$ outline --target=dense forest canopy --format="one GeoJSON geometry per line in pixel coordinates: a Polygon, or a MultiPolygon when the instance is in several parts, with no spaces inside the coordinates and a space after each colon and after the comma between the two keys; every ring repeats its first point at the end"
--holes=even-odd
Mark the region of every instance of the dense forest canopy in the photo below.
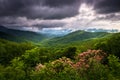
{"type": "Polygon", "coordinates": [[[95,36],[90,38],[86,36],[84,36],[85,35],[92,36],[89,34],[95,34],[93,33],[88,33],[79,31],[75,33],[71,33],[74,35],[67,35],[60,38],[56,38],[47,40],[42,42],[36,43],[32,42],[14,42],[3,39],[0,39],[0,79],[5,80],[32,80],[74,80],[89,80],[87,79],[94,80],[115,80],[120,79],[120,72],[119,74],[120,68],[120,53],[119,55],[120,50],[119,47],[120,47],[119,43],[120,37],[120,33],[115,33],[111,34],[105,33],[99,33],[95,35],[100,35],[100,38],[99,36],[95,36]],[[69,40],[70,42],[62,44],[64,40],[69,40]],[[50,44],[43,44],[44,42],[48,43],[50,44]],[[83,36],[82,35],[79,34],[85,34],[83,36]],[[80,37],[79,39],[79,36],[81,36],[83,37],[80,37]],[[71,39],[74,38],[73,40],[71,39]]]}

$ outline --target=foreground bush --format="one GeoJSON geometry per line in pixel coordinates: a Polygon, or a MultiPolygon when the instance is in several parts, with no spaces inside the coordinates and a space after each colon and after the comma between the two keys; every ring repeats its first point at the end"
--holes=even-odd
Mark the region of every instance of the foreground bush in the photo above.
{"type": "MultiPolygon", "coordinates": [[[[10,66],[6,67],[0,65],[0,79],[5,80],[120,80],[120,60],[116,56],[112,55],[107,56],[107,54],[100,50],[89,50],[87,51],[82,53],[75,57],[75,60],[69,58],[63,57],[53,61],[47,63],[41,64],[43,63],[36,63],[36,66],[25,65],[27,64],[27,61],[21,60],[21,57],[16,58],[11,61],[12,64],[10,66]],[[103,63],[106,62],[106,64],[103,63]],[[107,63],[106,61],[107,59],[107,63]]],[[[27,55],[27,56],[24,57],[29,60],[29,58],[30,58],[27,53],[29,53],[32,51],[28,52],[24,55],[27,55]]],[[[33,56],[34,58],[31,58],[34,63],[34,59],[37,60],[39,60],[35,58],[35,56],[33,56]]],[[[33,53],[35,54],[36,49],[32,49],[33,53]]],[[[36,54],[36,56],[37,58],[38,54],[36,54]]]]}
{"type": "Polygon", "coordinates": [[[120,33],[117,33],[115,34],[109,38],[103,41],[99,42],[97,44],[96,43],[94,47],[96,48],[94,49],[100,49],[107,53],[108,54],[114,54],[114,55],[119,57],[120,59],[120,33]]]}
{"type": "Polygon", "coordinates": [[[72,68],[73,62],[68,58],[65,57],[61,58],[52,62],[48,63],[43,67],[42,68],[40,67],[41,68],[37,71],[33,73],[35,75],[31,78],[33,79],[44,80],[80,80],[80,79],[77,72],[76,71],[73,67],[72,68]]]}

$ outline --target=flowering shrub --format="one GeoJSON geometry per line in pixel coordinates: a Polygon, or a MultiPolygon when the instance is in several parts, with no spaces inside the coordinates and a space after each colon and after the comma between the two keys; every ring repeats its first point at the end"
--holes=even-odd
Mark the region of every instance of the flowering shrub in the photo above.
{"type": "Polygon", "coordinates": [[[101,50],[89,50],[86,52],[84,52],[78,55],[76,58],[77,62],[72,66],[78,69],[79,68],[84,68],[82,67],[89,68],[90,66],[89,62],[90,63],[93,61],[101,62],[102,63],[103,62],[105,57],[106,57],[106,53],[105,53],[101,50]]]}
{"type": "Polygon", "coordinates": [[[63,57],[62,58],[58,58],[60,59],[54,61],[50,63],[48,63],[50,64],[45,66],[50,68],[48,69],[58,73],[62,71],[66,68],[70,67],[74,64],[73,63],[69,58],[63,57]]]}
{"type": "MultiPolygon", "coordinates": [[[[90,67],[90,63],[94,62],[92,61],[98,61],[96,62],[102,63],[104,60],[106,56],[106,52],[105,54],[102,50],[89,50],[86,52],[84,52],[80,54],[76,57],[76,61],[77,59],[76,63],[73,63],[70,59],[65,57],[59,58],[59,59],[54,61],[48,64],[50,65],[47,67],[51,68],[52,71],[59,72],[62,70],[64,70],[64,68],[69,66],[69,67],[77,69],[82,68],[89,68],[90,67]]],[[[38,71],[42,68],[44,67],[42,66],[44,65],[40,64],[36,66],[36,70],[38,70],[38,71]]]]}
{"type": "Polygon", "coordinates": [[[45,65],[39,64],[37,64],[37,66],[35,68],[36,71],[40,71],[41,69],[46,68],[48,71],[48,69],[54,71],[55,72],[59,72],[63,70],[64,70],[65,67],[72,67],[73,63],[69,58],[63,57],[61,58],[59,58],[59,59],[49,63],[45,65]]]}
{"type": "Polygon", "coordinates": [[[43,68],[46,67],[40,63],[36,65],[38,66],[35,67],[35,71],[39,71],[43,68]]]}
{"type": "Polygon", "coordinates": [[[113,56],[109,56],[108,59],[108,64],[104,65],[105,64],[102,64],[105,58],[106,60],[107,58],[107,54],[105,53],[101,50],[89,50],[87,51],[82,53],[75,57],[76,62],[71,61],[71,59],[69,58],[63,57],[56,60],[48,63],[44,65],[40,64],[38,64],[35,68],[36,71],[34,71],[31,77],[31,79],[40,80],[99,80],[97,79],[102,80],[118,80],[120,78],[119,75],[120,72],[119,71],[120,69],[119,68],[120,64],[117,58],[113,56]]]}
{"type": "Polygon", "coordinates": [[[60,58],[57,60],[52,62],[53,66],[54,65],[58,63],[61,63],[65,65],[70,65],[71,66],[73,64],[71,60],[69,58],[63,57],[61,58],[60,58]]]}

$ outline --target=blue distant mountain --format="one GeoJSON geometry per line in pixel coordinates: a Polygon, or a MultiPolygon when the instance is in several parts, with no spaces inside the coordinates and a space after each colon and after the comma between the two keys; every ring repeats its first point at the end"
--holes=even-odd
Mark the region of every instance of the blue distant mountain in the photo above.
{"type": "Polygon", "coordinates": [[[40,33],[45,34],[49,36],[56,36],[57,37],[66,35],[72,32],[72,30],[68,29],[59,29],[61,30],[57,29],[59,30],[55,29],[43,29],[45,30],[41,30],[40,33]]]}
{"type": "Polygon", "coordinates": [[[116,29],[101,29],[91,28],[93,29],[88,29],[85,31],[92,32],[105,32],[116,33],[120,31],[116,29]]]}

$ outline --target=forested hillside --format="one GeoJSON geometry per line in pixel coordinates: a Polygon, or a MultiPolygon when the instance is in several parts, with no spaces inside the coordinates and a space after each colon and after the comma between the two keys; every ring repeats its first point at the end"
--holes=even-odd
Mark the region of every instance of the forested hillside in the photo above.
{"type": "MultiPolygon", "coordinates": [[[[96,34],[82,31],[77,31],[79,32],[72,33],[63,37],[59,38],[57,40],[54,38],[51,44],[53,44],[52,46],[48,45],[49,44],[38,43],[37,45],[29,42],[19,42],[21,43],[8,41],[9,40],[0,39],[0,79],[5,80],[99,80],[120,80],[120,53],[120,40],[120,33],[109,34],[107,33],[100,33],[96,34]],[[52,43],[55,41],[59,41],[54,44],[52,43]],[[69,42],[64,42],[65,40],[69,42]],[[63,44],[60,43],[65,43],[63,44]]],[[[51,42],[52,38],[50,41],[51,42]]]]}
{"type": "Polygon", "coordinates": [[[47,38],[48,38],[48,36],[43,34],[40,34],[39,32],[39,34],[35,32],[27,31],[17,30],[13,29],[9,29],[3,26],[0,26],[0,38],[1,38],[13,41],[18,42],[23,42],[28,41],[35,42],[39,42],[47,38]]]}
{"type": "Polygon", "coordinates": [[[55,46],[53,45],[63,44],[61,45],[68,44],[77,43],[78,41],[78,43],[93,39],[102,38],[112,35],[112,33],[102,32],[89,32],[78,30],[80,31],[76,31],[69,34],[61,37],[57,37],[50,39],[49,39],[45,41],[43,41],[43,44],[50,45],[50,46],[52,45],[55,46]]]}

